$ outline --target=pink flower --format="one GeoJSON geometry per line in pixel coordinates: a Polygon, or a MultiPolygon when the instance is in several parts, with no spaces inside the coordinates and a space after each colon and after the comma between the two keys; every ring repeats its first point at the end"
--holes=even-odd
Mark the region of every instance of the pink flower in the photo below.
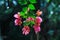
{"type": "Polygon", "coordinates": [[[41,29],[39,25],[34,25],[33,27],[36,34],[41,31],[41,29]]]}
{"type": "Polygon", "coordinates": [[[15,19],[16,18],[20,18],[19,12],[18,14],[14,14],[15,19]]]}
{"type": "Polygon", "coordinates": [[[21,19],[19,13],[20,15],[19,11],[17,15],[16,13],[14,16],[16,18],[14,22],[16,26],[17,25],[21,25],[22,24],[21,19]]]}
{"type": "Polygon", "coordinates": [[[29,18],[28,16],[27,21],[34,21],[34,18],[30,17],[29,18]]]}
{"type": "Polygon", "coordinates": [[[22,24],[21,19],[15,19],[14,23],[16,24],[14,25],[21,25],[22,24]]]}
{"type": "Polygon", "coordinates": [[[21,33],[26,35],[29,34],[30,30],[31,29],[27,26],[24,26],[22,30],[23,32],[21,33]]]}
{"type": "Polygon", "coordinates": [[[36,17],[35,22],[38,23],[38,24],[42,22],[42,18],[40,17],[36,17]]]}

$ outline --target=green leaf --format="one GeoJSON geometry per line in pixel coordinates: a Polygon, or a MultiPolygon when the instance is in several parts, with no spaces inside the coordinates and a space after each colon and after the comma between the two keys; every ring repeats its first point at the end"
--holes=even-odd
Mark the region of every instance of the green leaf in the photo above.
{"type": "Polygon", "coordinates": [[[20,12],[21,17],[25,18],[26,20],[27,16],[25,13],[26,12],[21,11],[23,12],[20,12]]]}
{"type": "Polygon", "coordinates": [[[36,0],[29,0],[30,3],[36,3],[36,0]]]}
{"type": "Polygon", "coordinates": [[[31,16],[32,18],[36,18],[36,16],[31,16]]]}
{"type": "Polygon", "coordinates": [[[27,7],[23,7],[22,11],[23,10],[25,13],[27,11],[27,7]]]}
{"type": "Polygon", "coordinates": [[[32,27],[35,22],[33,21],[25,22],[27,21],[23,22],[23,25],[30,25],[32,27]]]}
{"type": "Polygon", "coordinates": [[[30,21],[29,24],[31,27],[36,23],[34,21],[30,21]]]}
{"type": "Polygon", "coordinates": [[[28,17],[26,15],[22,17],[26,19],[28,17]]]}
{"type": "Polygon", "coordinates": [[[27,16],[29,17],[36,18],[36,16],[30,13],[29,12],[27,16]]]}
{"type": "Polygon", "coordinates": [[[29,8],[32,10],[35,10],[35,8],[33,4],[29,4],[28,7],[29,8]]]}
{"type": "Polygon", "coordinates": [[[28,13],[27,16],[29,17],[36,18],[36,17],[33,12],[32,13],[28,13]]]}
{"type": "Polygon", "coordinates": [[[33,21],[31,21],[31,25],[32,25],[36,22],[33,21]]]}
{"type": "Polygon", "coordinates": [[[27,3],[27,1],[25,0],[18,0],[18,3],[21,5],[26,5],[27,3]]]}
{"type": "Polygon", "coordinates": [[[23,16],[26,14],[24,12],[20,12],[20,15],[23,16]]]}
{"type": "Polygon", "coordinates": [[[25,22],[27,21],[23,22],[23,25],[29,25],[31,23],[29,22],[25,22]]]}

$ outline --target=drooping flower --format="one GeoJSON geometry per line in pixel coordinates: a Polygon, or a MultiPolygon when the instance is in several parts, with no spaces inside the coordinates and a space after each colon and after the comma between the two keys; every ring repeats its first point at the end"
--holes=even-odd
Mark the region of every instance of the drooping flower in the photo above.
{"type": "Polygon", "coordinates": [[[30,17],[28,17],[26,21],[34,21],[34,18],[30,17]]]}
{"type": "Polygon", "coordinates": [[[21,25],[22,23],[19,11],[17,14],[14,14],[15,19],[16,18],[14,22],[16,26],[17,25],[21,25]]]}
{"type": "Polygon", "coordinates": [[[22,30],[23,31],[22,34],[27,35],[29,34],[30,30],[31,29],[27,26],[24,26],[22,30]]]}
{"type": "Polygon", "coordinates": [[[42,11],[38,10],[36,13],[37,16],[40,16],[42,13],[42,11]]]}
{"type": "Polygon", "coordinates": [[[15,19],[16,18],[20,18],[19,11],[18,14],[14,14],[15,19]]]}
{"type": "Polygon", "coordinates": [[[41,31],[41,29],[39,25],[34,25],[33,27],[36,34],[41,31]]]}
{"type": "Polygon", "coordinates": [[[21,19],[15,19],[14,23],[16,24],[14,25],[21,25],[22,24],[21,19]]]}
{"type": "Polygon", "coordinates": [[[35,23],[39,23],[38,24],[42,22],[42,18],[40,17],[36,17],[35,22],[35,23]]]}

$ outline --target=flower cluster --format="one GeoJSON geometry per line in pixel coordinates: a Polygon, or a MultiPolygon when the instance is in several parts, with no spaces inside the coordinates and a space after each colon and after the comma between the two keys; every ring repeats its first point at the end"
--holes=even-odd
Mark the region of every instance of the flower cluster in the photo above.
{"type": "MultiPolygon", "coordinates": [[[[22,34],[26,35],[30,33],[30,26],[29,25],[31,25],[31,21],[35,23],[32,25],[32,27],[34,30],[36,34],[41,31],[40,25],[41,25],[42,19],[40,16],[42,14],[42,11],[39,10],[36,13],[37,16],[34,18],[33,17],[28,17],[28,18],[26,18],[25,22],[28,22],[24,24],[29,24],[29,25],[24,25],[24,27],[22,28],[22,34]],[[30,24],[29,23],[30,23],[30,24]]],[[[14,21],[15,25],[20,25],[21,26],[22,23],[22,19],[21,20],[20,13],[19,12],[13,16],[16,18],[15,21],[14,21]]]]}
{"type": "Polygon", "coordinates": [[[41,21],[42,23],[42,18],[40,17],[36,17],[34,26],[32,27],[34,28],[36,35],[39,31],[40,33],[41,28],[40,27],[41,21]]]}

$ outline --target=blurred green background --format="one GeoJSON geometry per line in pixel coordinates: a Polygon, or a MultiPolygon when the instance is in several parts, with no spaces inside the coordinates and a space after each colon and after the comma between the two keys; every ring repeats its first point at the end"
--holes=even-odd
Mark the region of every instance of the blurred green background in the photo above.
{"type": "MultiPolygon", "coordinates": [[[[1,35],[0,40],[30,40],[30,35],[32,34],[26,35],[28,36],[23,35],[21,29],[23,28],[21,27],[15,26],[14,23],[14,19],[13,15],[18,12],[21,12],[23,8],[28,6],[30,7],[28,8],[31,8],[31,13],[33,13],[37,11],[39,9],[43,12],[41,16],[43,19],[43,21],[41,25],[41,32],[39,34],[39,40],[60,40],[60,0],[0,0],[0,37],[1,35]],[[31,5],[29,6],[29,4],[33,4],[31,5]]],[[[34,36],[33,39],[34,40],[36,40],[34,36]]],[[[35,35],[34,32],[33,35],[35,35]]],[[[24,8],[24,10],[25,10],[25,9],[24,8]]],[[[23,20],[24,20],[24,19],[23,18],[23,20]]],[[[22,24],[22,26],[23,26],[23,25],[22,24]]]]}

